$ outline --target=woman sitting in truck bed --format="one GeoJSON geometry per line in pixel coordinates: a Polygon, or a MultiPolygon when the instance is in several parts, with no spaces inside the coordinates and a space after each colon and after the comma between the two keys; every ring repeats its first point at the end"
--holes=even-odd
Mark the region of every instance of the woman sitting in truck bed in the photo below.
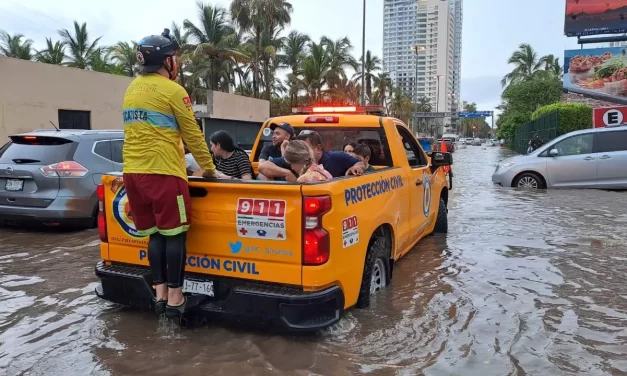
{"type": "Polygon", "coordinates": [[[291,166],[292,170],[298,174],[297,182],[311,182],[331,180],[333,177],[329,172],[325,170],[323,166],[315,162],[314,153],[313,151],[307,142],[300,140],[294,140],[287,143],[283,156],[286,162],[291,166]]]}
{"type": "Polygon", "coordinates": [[[231,136],[225,130],[221,130],[214,133],[210,136],[210,148],[214,158],[214,163],[217,170],[234,179],[239,179],[248,180],[252,179],[253,170],[247,153],[242,149],[237,146],[231,136]]]}

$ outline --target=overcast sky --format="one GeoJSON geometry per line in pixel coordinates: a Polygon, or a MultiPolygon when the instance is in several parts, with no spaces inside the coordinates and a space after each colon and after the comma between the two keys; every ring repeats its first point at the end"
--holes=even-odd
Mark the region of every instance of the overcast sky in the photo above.
{"type": "MultiPolygon", "coordinates": [[[[542,55],[551,53],[563,59],[563,50],[577,48],[576,38],[566,38],[563,34],[565,0],[465,0],[464,7],[462,73],[462,100],[477,103],[480,110],[491,110],[498,104],[501,91],[500,80],[510,69],[505,61],[522,41],[529,43],[542,55]]],[[[102,43],[113,44],[120,40],[138,40],[146,35],[159,33],[173,21],[180,23],[186,18],[197,22],[196,0],[109,0],[103,1],[67,0],[0,0],[0,28],[12,33],[21,33],[34,40],[39,48],[47,37],[58,38],[57,29],[72,28],[72,21],[87,22],[89,32],[92,37],[102,36],[102,43]]],[[[347,35],[355,46],[354,56],[359,56],[361,52],[361,19],[362,0],[292,0],[294,11],[290,28],[309,34],[312,38],[317,39],[324,35],[336,39],[347,35]]],[[[382,26],[383,0],[367,0],[367,15],[366,48],[378,56],[382,56],[382,26]]],[[[227,6],[231,0],[216,0],[209,3],[227,6]]]]}

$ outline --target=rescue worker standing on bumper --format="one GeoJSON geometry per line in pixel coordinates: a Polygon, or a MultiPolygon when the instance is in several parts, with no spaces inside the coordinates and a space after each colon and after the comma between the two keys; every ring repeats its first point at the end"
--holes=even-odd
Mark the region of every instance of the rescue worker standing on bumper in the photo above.
{"type": "Polygon", "coordinates": [[[175,55],[180,47],[177,41],[169,36],[169,30],[165,29],[161,36],[153,35],[142,39],[137,48],[137,60],[142,66],[141,73],[130,85],[125,94],[123,108],[125,139],[123,151],[123,178],[135,226],[140,235],[149,236],[148,256],[157,296],[155,307],[157,314],[165,313],[169,317],[177,317],[185,311],[187,301],[182,292],[186,253],[186,232],[190,224],[190,202],[185,159],[181,137],[202,169],[205,177],[220,177],[216,170],[205,139],[196,122],[190,98],[184,88],[174,81],[179,73],[175,55]]]}

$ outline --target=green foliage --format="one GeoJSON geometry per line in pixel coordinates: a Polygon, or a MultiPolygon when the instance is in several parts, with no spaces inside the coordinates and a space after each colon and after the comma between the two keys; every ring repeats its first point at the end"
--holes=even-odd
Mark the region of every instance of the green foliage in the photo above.
{"type": "Polygon", "coordinates": [[[497,122],[497,137],[507,139],[513,137],[517,127],[531,120],[533,114],[538,108],[559,102],[562,96],[562,83],[557,77],[539,77],[529,80],[509,85],[504,91],[502,95],[503,103],[500,107],[503,111],[497,122]]]}
{"type": "Polygon", "coordinates": [[[559,125],[558,130],[559,134],[564,134],[572,131],[590,128],[592,127],[592,107],[588,105],[575,103],[555,103],[538,108],[532,115],[532,120],[539,118],[556,111],[559,113],[559,125]]]}

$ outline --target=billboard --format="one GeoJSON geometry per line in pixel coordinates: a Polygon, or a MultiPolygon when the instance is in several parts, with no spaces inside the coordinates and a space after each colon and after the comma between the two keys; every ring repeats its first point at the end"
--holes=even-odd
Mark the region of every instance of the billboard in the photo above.
{"type": "Polygon", "coordinates": [[[616,103],[627,104],[627,48],[621,47],[612,47],[610,48],[578,49],[565,51],[564,62],[563,88],[571,92],[597,99],[616,103]]]}
{"type": "Polygon", "coordinates": [[[566,0],[566,6],[564,30],[566,37],[605,34],[627,33],[627,2],[620,0],[566,0]]]}

